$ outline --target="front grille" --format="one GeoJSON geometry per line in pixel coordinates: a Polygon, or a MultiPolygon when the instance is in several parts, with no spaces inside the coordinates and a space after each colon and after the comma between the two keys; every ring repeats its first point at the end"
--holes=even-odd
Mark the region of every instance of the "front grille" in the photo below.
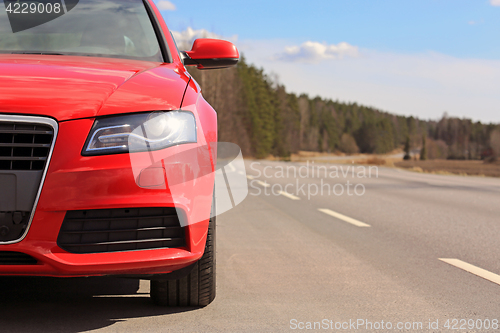
{"type": "Polygon", "coordinates": [[[33,217],[50,161],[51,154],[57,137],[58,125],[55,120],[45,117],[5,114],[0,114],[0,244],[10,244],[18,242],[24,238],[28,231],[33,217]]]}
{"type": "Polygon", "coordinates": [[[1,251],[0,252],[0,265],[33,265],[37,264],[37,260],[34,258],[26,254],[17,252],[1,251]]]}
{"type": "Polygon", "coordinates": [[[52,127],[47,125],[42,124],[19,122],[8,122],[0,121],[0,170],[43,170],[46,164],[54,135],[54,131],[52,127]]]}
{"type": "Polygon", "coordinates": [[[162,248],[177,248],[186,246],[184,228],[180,226],[176,208],[132,208],[130,209],[112,209],[68,211],[63,222],[57,241],[59,247],[69,252],[76,253],[97,253],[138,250],[162,248]]]}

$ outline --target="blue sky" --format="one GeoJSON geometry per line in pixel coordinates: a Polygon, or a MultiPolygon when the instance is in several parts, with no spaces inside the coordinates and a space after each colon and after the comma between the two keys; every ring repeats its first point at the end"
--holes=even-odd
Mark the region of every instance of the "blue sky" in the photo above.
{"type": "MultiPolygon", "coordinates": [[[[157,1],[170,29],[181,33],[191,29],[195,32],[183,37],[192,37],[201,31],[233,41],[251,62],[278,76],[280,80],[290,91],[370,105],[394,113],[437,119],[446,111],[451,115],[479,120],[500,122],[500,71],[500,0],[431,0],[407,1],[397,0],[291,1],[253,1],[248,3],[231,1],[157,1]]],[[[180,34],[175,38],[183,39],[180,34]]]]}

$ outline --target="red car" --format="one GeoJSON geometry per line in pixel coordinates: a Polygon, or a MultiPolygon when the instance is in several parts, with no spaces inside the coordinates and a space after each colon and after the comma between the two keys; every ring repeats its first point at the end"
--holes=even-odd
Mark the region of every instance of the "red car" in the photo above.
{"type": "Polygon", "coordinates": [[[171,306],[205,306],[215,298],[215,221],[214,202],[214,174],[216,161],[217,113],[202,97],[200,88],[184,67],[192,64],[201,69],[220,68],[236,64],[239,57],[237,49],[226,40],[196,39],[190,52],[179,52],[161,15],[152,0],[85,0],[60,2],[42,1],[24,14],[22,5],[16,12],[15,2],[0,8],[0,275],[72,277],[113,275],[151,280],[151,296],[156,303],[171,306]],[[64,7],[55,15],[57,4],[64,7]]]}

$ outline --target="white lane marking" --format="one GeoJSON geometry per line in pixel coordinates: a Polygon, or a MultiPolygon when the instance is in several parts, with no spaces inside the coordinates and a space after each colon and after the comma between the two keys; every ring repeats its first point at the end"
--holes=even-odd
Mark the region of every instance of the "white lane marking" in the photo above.
{"type": "Polygon", "coordinates": [[[358,227],[371,227],[371,226],[367,224],[349,217],[333,211],[329,209],[317,209],[320,211],[326,214],[334,217],[344,221],[345,222],[352,224],[358,227]]]}
{"type": "Polygon", "coordinates": [[[121,295],[94,295],[91,297],[96,298],[121,298],[138,297],[150,297],[149,293],[147,294],[139,294],[121,295]]]}
{"type": "Polygon", "coordinates": [[[440,258],[438,259],[442,261],[473,274],[480,277],[500,285],[500,275],[490,272],[486,270],[465,262],[458,259],[440,258]]]}
{"type": "Polygon", "coordinates": [[[270,187],[272,185],[265,183],[267,182],[263,182],[259,180],[257,180],[257,183],[261,185],[262,186],[266,187],[270,187]]]}
{"type": "Polygon", "coordinates": [[[139,280],[139,287],[136,294],[124,295],[93,295],[93,297],[98,298],[119,298],[140,297],[149,297],[150,291],[150,282],[146,280],[139,280]]]}
{"type": "Polygon", "coordinates": [[[230,171],[231,172],[235,172],[236,170],[236,168],[231,164],[233,163],[229,163],[228,165],[227,163],[227,167],[229,167],[230,171]]]}
{"type": "Polygon", "coordinates": [[[246,179],[253,180],[254,178],[254,177],[250,175],[245,176],[248,178],[246,179]]]}
{"type": "Polygon", "coordinates": [[[300,200],[300,198],[289,193],[284,191],[281,191],[278,193],[292,200],[300,200]]]}
{"type": "Polygon", "coordinates": [[[238,174],[243,175],[244,175],[246,174],[242,171],[238,171],[238,174]]]}
{"type": "Polygon", "coordinates": [[[137,294],[145,294],[150,292],[150,282],[147,280],[139,280],[139,287],[137,291],[137,294]]]}

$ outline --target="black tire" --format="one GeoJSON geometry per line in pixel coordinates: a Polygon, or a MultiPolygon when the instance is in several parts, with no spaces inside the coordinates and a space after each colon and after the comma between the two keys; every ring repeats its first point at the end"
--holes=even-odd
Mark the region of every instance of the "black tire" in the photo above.
{"type": "Polygon", "coordinates": [[[150,295],[152,299],[157,305],[166,306],[193,306],[202,307],[206,306],[212,302],[216,295],[216,253],[215,249],[216,229],[216,220],[215,216],[210,219],[209,223],[207,239],[204,253],[201,259],[193,265],[191,272],[185,276],[179,279],[169,279],[151,280],[150,289],[150,295]]]}

